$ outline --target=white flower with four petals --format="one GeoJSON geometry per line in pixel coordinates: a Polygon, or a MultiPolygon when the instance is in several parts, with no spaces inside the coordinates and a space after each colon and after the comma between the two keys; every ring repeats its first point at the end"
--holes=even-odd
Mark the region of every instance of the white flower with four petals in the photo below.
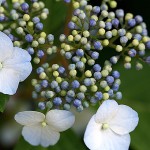
{"type": "Polygon", "coordinates": [[[30,143],[30,144],[35,146],[40,145],[44,147],[48,147],[50,145],[55,145],[58,141],[60,137],[60,132],[64,131],[70,128],[74,123],[75,119],[74,115],[70,112],[65,110],[50,110],[46,115],[46,116],[42,113],[34,111],[27,111],[21,112],[15,115],[15,120],[22,125],[24,125],[22,132],[22,134],[25,140],[30,143]]]}
{"type": "Polygon", "coordinates": [[[131,108],[125,105],[118,105],[117,101],[112,100],[108,100],[103,102],[101,106],[99,108],[96,114],[92,117],[87,126],[84,137],[84,141],[87,147],[91,150],[127,150],[129,149],[130,141],[130,137],[129,133],[134,130],[137,125],[139,120],[137,112],[136,112],[131,108]]]}
{"type": "Polygon", "coordinates": [[[2,32],[0,32],[0,92],[4,94],[8,94],[11,95],[15,94],[18,87],[19,83],[20,82],[24,81],[30,74],[32,70],[32,66],[30,62],[31,61],[31,57],[27,51],[17,47],[13,47],[13,44],[11,40],[7,35],[2,32]]]}

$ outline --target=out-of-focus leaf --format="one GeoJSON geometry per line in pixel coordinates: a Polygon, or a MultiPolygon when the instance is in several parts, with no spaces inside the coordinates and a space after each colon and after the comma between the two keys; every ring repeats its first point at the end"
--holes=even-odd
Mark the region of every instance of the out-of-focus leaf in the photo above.
{"type": "Polygon", "coordinates": [[[8,103],[9,97],[8,95],[0,94],[0,112],[3,112],[5,108],[7,101],[8,103]]]}
{"type": "Polygon", "coordinates": [[[149,150],[150,144],[150,131],[149,133],[150,125],[150,81],[150,66],[146,65],[144,65],[144,69],[141,71],[136,71],[135,69],[127,70],[124,69],[122,64],[119,66],[115,68],[120,71],[121,75],[121,82],[122,80],[121,90],[123,94],[123,101],[119,101],[122,103],[127,105],[131,107],[138,112],[139,116],[140,119],[139,124],[135,131],[131,133],[132,143],[131,141],[131,146],[133,150],[149,150]]]}
{"type": "Polygon", "coordinates": [[[48,18],[44,23],[45,29],[47,33],[51,33],[56,34],[56,33],[62,31],[60,30],[64,28],[64,24],[66,17],[67,12],[68,10],[68,6],[62,1],[58,2],[55,0],[46,0],[46,4],[45,2],[47,8],[48,8],[50,13],[48,18]]]}
{"type": "Polygon", "coordinates": [[[42,148],[44,147],[38,146],[36,147],[32,146],[25,141],[21,136],[21,138],[18,143],[14,149],[15,150],[77,150],[77,147],[80,150],[87,150],[83,143],[82,144],[82,140],[71,130],[68,130],[68,131],[61,133],[61,137],[59,141],[55,146],[51,146],[47,148],[42,148]]]}

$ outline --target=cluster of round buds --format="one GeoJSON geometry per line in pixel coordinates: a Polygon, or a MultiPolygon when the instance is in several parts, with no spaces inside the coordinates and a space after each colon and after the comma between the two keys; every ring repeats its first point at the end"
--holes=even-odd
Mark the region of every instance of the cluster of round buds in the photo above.
{"type": "Polygon", "coordinates": [[[76,7],[83,6],[87,5],[87,0],[74,0],[76,1],[70,0],[64,0],[65,3],[69,3],[73,2],[73,5],[76,7]]]}
{"type": "Polygon", "coordinates": [[[43,58],[45,54],[43,53],[46,51],[48,55],[52,55],[51,54],[56,52],[57,50],[56,46],[53,46],[54,36],[50,34],[48,35],[44,32],[43,31],[43,26],[42,20],[46,20],[49,13],[49,9],[45,8],[45,4],[41,1],[36,0],[32,0],[28,3],[23,0],[12,0],[13,9],[12,10],[8,12],[8,6],[6,1],[3,2],[1,7],[0,10],[0,15],[5,17],[3,18],[5,19],[0,19],[0,30],[7,34],[11,39],[13,42],[15,46],[24,48],[25,49],[33,56],[33,62],[37,64],[39,63],[41,58],[43,58]],[[10,14],[10,16],[7,15],[10,14]],[[10,24],[11,21],[12,23],[10,24]]]}
{"type": "MultiPolygon", "coordinates": [[[[93,64],[95,60],[99,58],[100,51],[107,47],[113,48],[118,54],[118,56],[115,56],[110,59],[113,64],[117,63],[118,60],[122,55],[125,62],[124,65],[125,68],[130,69],[131,67],[131,61],[134,56],[138,60],[144,60],[145,52],[146,49],[150,49],[150,39],[147,32],[146,25],[143,21],[142,17],[138,15],[134,17],[133,14],[129,13],[125,14],[122,9],[118,9],[114,11],[108,11],[109,7],[114,8],[117,6],[117,2],[113,0],[106,0],[100,7],[96,6],[92,7],[91,5],[87,5],[87,3],[83,3],[75,1],[73,5],[75,9],[71,20],[68,24],[68,26],[71,31],[70,35],[66,36],[62,34],[60,37],[60,41],[62,42],[61,47],[61,54],[68,59],[73,59],[75,56],[75,62],[78,56],[73,55],[78,53],[80,48],[81,55],[87,55],[87,58],[83,57],[83,61],[91,60],[93,64]],[[88,60],[85,59],[89,58],[88,60]]],[[[142,69],[142,64],[139,62],[137,62],[136,67],[138,70],[142,69]]],[[[79,56],[82,57],[84,56],[79,56]]]]}
{"type": "Polygon", "coordinates": [[[93,105],[98,103],[98,102],[112,98],[120,99],[122,98],[122,94],[118,91],[121,82],[119,78],[120,76],[119,72],[117,71],[112,71],[111,63],[106,61],[103,70],[99,64],[96,64],[91,67],[91,69],[84,69],[84,70],[80,72],[76,66],[75,64],[70,64],[66,70],[63,66],[59,66],[58,64],[54,64],[50,67],[47,63],[42,65],[42,66],[37,69],[37,73],[39,77],[39,80],[35,79],[32,80],[32,85],[33,85],[35,90],[34,90],[32,94],[33,98],[37,99],[38,97],[38,99],[43,102],[39,102],[39,108],[41,109],[45,109],[46,107],[51,108],[65,109],[68,110],[70,109],[72,105],[77,108],[78,111],[82,111],[85,108],[89,107],[89,105],[93,105]]]}

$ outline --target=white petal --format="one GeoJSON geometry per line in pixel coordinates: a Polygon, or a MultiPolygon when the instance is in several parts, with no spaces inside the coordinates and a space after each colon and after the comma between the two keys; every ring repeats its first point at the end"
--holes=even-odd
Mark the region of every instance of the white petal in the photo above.
{"type": "Polygon", "coordinates": [[[10,68],[18,72],[18,73],[20,77],[20,81],[24,81],[30,74],[32,70],[32,66],[30,62],[31,61],[31,57],[27,51],[17,47],[14,47],[13,53],[11,58],[8,59],[3,62],[3,67],[6,68],[10,68]]]}
{"type": "Polygon", "coordinates": [[[71,112],[63,110],[52,110],[48,112],[46,116],[46,122],[55,129],[60,132],[64,131],[70,128],[74,124],[75,118],[73,114],[71,112]]]}
{"type": "Polygon", "coordinates": [[[128,134],[121,136],[116,134],[112,131],[110,129],[104,130],[101,129],[101,124],[96,123],[94,117],[96,116],[93,116],[90,121],[86,129],[84,137],[84,141],[87,147],[91,150],[128,150],[130,142],[130,135],[128,134]]]}
{"type": "Polygon", "coordinates": [[[38,125],[30,126],[24,126],[22,132],[22,136],[23,134],[24,139],[32,145],[36,146],[40,145],[44,147],[47,147],[51,145],[55,145],[58,141],[60,137],[60,134],[57,132],[53,130],[47,125],[46,127],[42,127],[41,124],[36,124],[38,125]]]}
{"type": "Polygon", "coordinates": [[[135,111],[131,108],[125,105],[119,105],[118,113],[116,115],[111,121],[110,124],[111,129],[115,132],[122,135],[126,134],[134,130],[138,124],[139,119],[138,116],[137,112],[135,111]]]}
{"type": "Polygon", "coordinates": [[[55,145],[58,141],[60,137],[60,133],[53,130],[52,129],[52,128],[47,125],[47,126],[42,128],[41,141],[42,142],[40,142],[43,147],[47,147],[51,145],[55,145]]]}
{"type": "Polygon", "coordinates": [[[0,62],[4,62],[3,61],[11,56],[13,51],[13,44],[11,40],[7,35],[2,32],[0,32],[0,62]]]}
{"type": "Polygon", "coordinates": [[[39,112],[33,111],[23,111],[25,112],[20,112],[15,115],[15,119],[19,124],[24,125],[29,125],[27,126],[32,125],[33,125],[44,121],[45,117],[45,115],[39,112]]]}
{"type": "Polygon", "coordinates": [[[103,142],[102,144],[103,141],[103,138],[101,132],[100,133],[101,128],[101,124],[96,123],[94,117],[95,119],[95,114],[90,120],[87,126],[84,136],[84,141],[87,147],[91,150],[91,149],[94,150],[99,148],[101,144],[102,146],[103,142]]]}
{"type": "Polygon", "coordinates": [[[7,69],[3,68],[4,69],[0,70],[0,92],[4,94],[12,95],[15,94],[19,84],[20,78],[19,79],[19,74],[15,71],[11,69],[7,69]]]}
{"type": "Polygon", "coordinates": [[[41,134],[42,126],[39,124],[35,126],[24,126],[22,132],[22,134],[25,140],[30,143],[30,144],[35,146],[40,145],[41,141],[41,134]]]}
{"type": "Polygon", "coordinates": [[[105,100],[99,108],[95,116],[96,123],[97,122],[104,123],[108,123],[114,116],[117,112],[118,110],[118,103],[116,101],[112,100],[106,100],[106,102],[105,100]]]}

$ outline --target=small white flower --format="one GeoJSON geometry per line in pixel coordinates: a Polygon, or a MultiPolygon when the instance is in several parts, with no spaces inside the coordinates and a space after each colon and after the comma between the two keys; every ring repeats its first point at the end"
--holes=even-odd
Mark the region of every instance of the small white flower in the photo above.
{"type": "Polygon", "coordinates": [[[75,118],[73,114],[71,112],[63,110],[50,110],[46,115],[46,116],[42,113],[34,111],[27,111],[21,112],[15,115],[15,120],[22,125],[24,125],[22,132],[22,134],[25,140],[30,143],[30,144],[35,146],[40,145],[44,147],[48,147],[50,145],[55,145],[58,141],[60,137],[60,132],[64,131],[70,128],[74,124],[75,118]]]}
{"type": "Polygon", "coordinates": [[[31,57],[28,53],[28,52],[22,49],[17,47],[13,47],[13,43],[12,42],[8,36],[2,32],[0,32],[0,92],[11,95],[15,94],[19,84],[19,82],[24,81],[30,74],[32,70],[32,67],[30,61],[31,61],[31,57]]]}
{"type": "Polygon", "coordinates": [[[130,143],[130,137],[129,133],[134,130],[137,125],[139,120],[137,112],[136,112],[131,108],[125,105],[118,105],[117,101],[111,100],[107,100],[102,103],[97,112],[90,120],[86,129],[84,137],[84,141],[87,147],[91,150],[128,150],[130,143]]]}

